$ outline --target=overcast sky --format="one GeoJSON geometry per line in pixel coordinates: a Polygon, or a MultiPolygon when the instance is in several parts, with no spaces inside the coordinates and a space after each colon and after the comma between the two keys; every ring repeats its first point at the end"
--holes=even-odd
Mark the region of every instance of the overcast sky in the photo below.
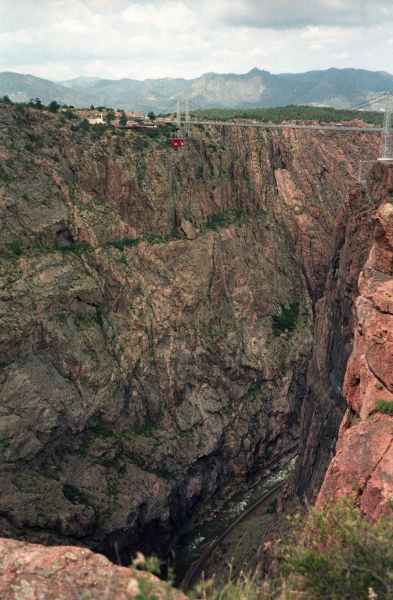
{"type": "Polygon", "coordinates": [[[0,0],[0,70],[27,73],[53,80],[62,80],[82,76],[116,79],[124,77],[139,79],[166,77],[182,77],[190,79],[211,71],[221,73],[245,73],[255,67],[275,73],[300,72],[319,69],[352,67],[393,72],[393,0],[0,0]]]}

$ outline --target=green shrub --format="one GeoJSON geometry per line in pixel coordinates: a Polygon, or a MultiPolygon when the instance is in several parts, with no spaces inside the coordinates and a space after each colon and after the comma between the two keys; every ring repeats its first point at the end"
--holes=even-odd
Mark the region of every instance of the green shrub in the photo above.
{"type": "Polygon", "coordinates": [[[103,308],[101,307],[97,307],[96,310],[96,314],[95,319],[96,323],[102,327],[103,325],[103,308]]]}
{"type": "Polygon", "coordinates": [[[88,329],[92,327],[93,323],[92,318],[88,315],[86,315],[82,313],[76,313],[74,316],[74,321],[77,328],[83,331],[88,329]]]}
{"type": "Polygon", "coordinates": [[[165,241],[164,240],[162,235],[153,233],[148,233],[143,236],[143,240],[152,245],[165,241]]]}
{"type": "Polygon", "coordinates": [[[160,133],[158,129],[152,129],[147,132],[147,136],[154,139],[158,137],[159,137],[160,133]]]}
{"type": "Polygon", "coordinates": [[[203,166],[201,166],[197,168],[195,174],[196,179],[202,179],[203,177],[203,166]]]}
{"type": "Polygon", "coordinates": [[[257,209],[256,212],[256,218],[262,221],[266,221],[267,217],[268,214],[266,210],[262,209],[257,209]]]}
{"type": "Polygon", "coordinates": [[[91,136],[90,136],[93,141],[98,139],[104,135],[107,131],[107,125],[103,123],[95,123],[91,128],[91,136]]]}
{"type": "Polygon", "coordinates": [[[150,421],[144,425],[140,427],[134,429],[133,432],[137,435],[141,435],[148,436],[152,434],[158,427],[154,422],[150,421]]]}
{"type": "Polygon", "coordinates": [[[64,112],[64,116],[68,119],[77,119],[79,118],[77,113],[75,113],[71,110],[67,110],[64,112]]]}
{"type": "Polygon", "coordinates": [[[179,232],[177,228],[177,227],[173,226],[169,235],[170,238],[175,239],[182,239],[182,237],[179,232]]]}
{"type": "Polygon", "coordinates": [[[376,410],[382,413],[389,414],[387,415],[393,416],[393,403],[392,401],[388,401],[381,398],[376,399],[376,410]]]}
{"type": "Polygon", "coordinates": [[[81,130],[88,131],[90,128],[90,124],[88,120],[86,119],[82,119],[81,123],[80,121],[79,129],[81,130]]]}
{"type": "Polygon", "coordinates": [[[172,240],[182,239],[181,235],[176,227],[172,227],[170,233],[164,235],[152,233],[148,233],[136,238],[125,237],[120,240],[111,241],[106,243],[105,246],[106,247],[112,246],[122,251],[123,251],[125,247],[130,247],[135,246],[144,241],[152,245],[160,243],[166,243],[172,240]]]}
{"type": "Polygon", "coordinates": [[[260,385],[255,385],[255,386],[250,387],[245,396],[246,401],[251,401],[251,402],[255,400],[257,396],[261,394],[261,389],[260,385]]]}
{"type": "Polygon", "coordinates": [[[117,468],[119,465],[119,461],[121,460],[121,456],[118,456],[112,459],[105,459],[101,460],[99,464],[107,468],[108,469],[117,468]]]}
{"type": "Polygon", "coordinates": [[[278,500],[275,498],[271,501],[270,501],[266,509],[266,514],[273,514],[273,516],[276,512],[278,500]]]}
{"type": "Polygon", "coordinates": [[[11,245],[12,252],[16,255],[19,256],[22,254],[22,250],[19,242],[17,241],[13,241],[11,245]]]}
{"type": "Polygon", "coordinates": [[[84,243],[79,243],[75,242],[70,245],[69,248],[64,248],[64,250],[68,250],[68,249],[77,254],[80,254],[89,250],[90,250],[90,246],[88,244],[84,243]]]}
{"type": "Polygon", "coordinates": [[[226,227],[233,223],[242,223],[247,217],[245,213],[238,207],[233,207],[223,212],[217,212],[212,215],[204,225],[205,229],[216,231],[220,228],[226,227]]]}
{"type": "Polygon", "coordinates": [[[159,477],[164,479],[169,480],[173,479],[174,477],[167,469],[163,468],[159,468],[157,469],[153,469],[151,472],[155,474],[159,477]]]}
{"type": "Polygon", "coordinates": [[[277,336],[286,331],[292,331],[296,324],[299,314],[299,302],[291,302],[288,309],[282,306],[281,310],[281,314],[277,315],[273,315],[273,323],[272,325],[273,333],[277,336]]]}
{"type": "Polygon", "coordinates": [[[98,437],[102,437],[107,439],[110,438],[115,437],[116,435],[114,431],[109,429],[102,426],[97,426],[92,429],[93,434],[98,437]]]}
{"type": "Polygon", "coordinates": [[[141,240],[140,238],[131,238],[126,236],[120,240],[110,241],[112,242],[108,242],[104,245],[107,247],[112,246],[120,250],[124,250],[125,247],[129,247],[134,246],[139,244],[141,240]]]}
{"type": "Polygon", "coordinates": [[[148,147],[150,145],[149,144],[146,139],[144,139],[138,135],[134,140],[134,149],[138,151],[142,151],[148,147]]]}
{"type": "Polygon", "coordinates": [[[81,490],[76,486],[72,484],[66,483],[63,487],[63,494],[71,503],[76,504],[81,504],[85,505],[90,506],[90,502],[89,498],[86,493],[81,490]]]}
{"type": "Polygon", "coordinates": [[[368,589],[372,588],[379,600],[390,600],[393,596],[393,520],[382,517],[378,522],[371,524],[361,519],[360,512],[351,506],[348,501],[343,501],[336,505],[327,505],[322,512],[311,511],[304,530],[301,534],[294,532],[294,543],[285,545],[278,555],[284,562],[284,572],[288,576],[296,576],[298,585],[306,594],[307,598],[338,600],[366,600],[370,597],[368,589]]]}

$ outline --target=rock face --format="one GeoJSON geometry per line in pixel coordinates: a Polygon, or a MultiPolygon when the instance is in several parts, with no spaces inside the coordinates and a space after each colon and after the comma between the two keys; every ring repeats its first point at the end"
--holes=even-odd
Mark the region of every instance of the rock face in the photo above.
{"type": "Polygon", "coordinates": [[[356,301],[356,325],[353,349],[345,376],[343,392],[349,407],[341,424],[336,456],[331,463],[317,501],[322,506],[325,502],[336,501],[343,497],[353,499],[364,515],[371,520],[376,520],[383,514],[392,515],[393,484],[393,455],[392,444],[393,404],[392,355],[393,305],[391,300],[393,296],[393,206],[390,201],[393,190],[393,165],[376,164],[369,177],[368,193],[382,203],[373,220],[374,232],[374,243],[359,277],[359,295],[356,301]]]}
{"type": "MultiPolygon", "coordinates": [[[[191,528],[196,507],[202,519],[230,493],[291,458],[297,447],[308,360],[312,352],[314,312],[319,339],[314,351],[315,382],[322,362],[326,374],[329,370],[324,348],[332,323],[345,330],[335,358],[343,373],[349,338],[350,302],[356,286],[349,241],[345,243],[344,220],[362,204],[365,220],[371,207],[368,197],[354,196],[348,206],[347,185],[356,176],[358,159],[375,156],[379,139],[373,134],[329,132],[196,129],[184,149],[169,149],[163,128],[155,138],[132,133],[124,137],[86,129],[60,117],[2,107],[0,119],[1,152],[0,405],[0,525],[3,535],[48,544],[63,544],[74,539],[115,559],[118,551],[126,565],[136,550],[165,555],[179,534],[191,528]],[[333,259],[338,265],[341,243],[347,244],[348,279],[331,277],[330,285],[343,291],[321,300],[333,259]],[[299,302],[299,314],[295,329],[274,336],[271,317],[299,302]],[[336,308],[340,297],[344,308],[336,308]]],[[[333,425],[321,430],[329,436],[318,478],[323,475],[343,410],[335,408],[339,375],[331,375],[333,425]]],[[[320,454],[312,417],[305,407],[302,436],[310,435],[310,474],[320,454]]],[[[318,383],[313,391],[308,382],[310,398],[318,396],[318,383]]]]}
{"type": "Polygon", "coordinates": [[[168,599],[175,597],[180,600],[185,600],[186,596],[171,588],[152,574],[134,569],[116,566],[103,556],[86,549],[68,546],[50,548],[35,544],[0,538],[0,596],[9,600],[44,600],[52,598],[60,598],[64,600],[72,600],[83,597],[92,599],[105,598],[109,600],[131,600],[145,593],[147,597],[163,598],[168,599]]]}
{"type": "Polygon", "coordinates": [[[359,293],[358,278],[372,243],[372,218],[381,200],[371,192],[362,190],[356,185],[350,187],[347,200],[339,213],[333,229],[333,245],[334,249],[323,295],[315,304],[315,329],[313,351],[307,374],[307,389],[302,406],[301,431],[301,441],[295,486],[297,495],[303,501],[312,503],[318,494],[327,468],[334,455],[338,430],[347,406],[343,392],[343,383],[348,359],[352,351],[356,320],[353,307],[359,293]]]}

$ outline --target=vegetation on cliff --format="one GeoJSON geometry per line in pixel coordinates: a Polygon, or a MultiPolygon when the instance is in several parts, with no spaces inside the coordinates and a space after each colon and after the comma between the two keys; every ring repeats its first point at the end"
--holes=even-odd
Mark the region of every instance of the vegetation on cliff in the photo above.
{"type": "Polygon", "coordinates": [[[308,600],[369,600],[373,599],[390,600],[393,596],[393,520],[384,517],[375,523],[365,521],[358,510],[349,501],[343,501],[335,505],[328,505],[321,511],[313,509],[307,518],[300,513],[291,518],[290,528],[285,541],[278,542],[274,551],[276,563],[274,566],[275,576],[260,577],[257,572],[254,577],[245,571],[237,578],[230,577],[228,583],[223,586],[215,586],[214,579],[202,583],[196,588],[197,596],[215,600],[283,600],[304,598],[308,600]]]}
{"type": "Polygon", "coordinates": [[[273,323],[272,328],[275,336],[277,336],[284,332],[289,332],[293,331],[299,316],[299,302],[295,301],[296,302],[291,302],[288,308],[281,306],[281,313],[273,316],[273,323]]]}
{"type": "Polygon", "coordinates": [[[382,413],[389,414],[387,415],[393,416],[393,402],[381,398],[377,398],[376,401],[376,407],[375,405],[376,410],[382,413]]]}

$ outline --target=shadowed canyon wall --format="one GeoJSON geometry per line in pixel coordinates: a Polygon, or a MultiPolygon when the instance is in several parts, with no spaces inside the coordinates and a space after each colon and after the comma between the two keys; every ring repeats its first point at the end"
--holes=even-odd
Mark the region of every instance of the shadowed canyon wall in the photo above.
{"type": "Polygon", "coordinates": [[[367,519],[374,521],[384,514],[392,517],[393,483],[393,452],[392,448],[393,432],[392,341],[393,245],[393,209],[392,205],[393,183],[393,164],[375,164],[368,179],[367,193],[381,205],[373,219],[374,240],[367,259],[360,272],[358,284],[360,293],[355,302],[355,333],[352,353],[349,360],[344,382],[344,394],[349,406],[341,425],[335,458],[331,462],[318,497],[318,505],[322,506],[327,502],[335,502],[342,498],[352,499],[367,519]]]}
{"type": "Polygon", "coordinates": [[[152,138],[134,132],[124,137],[87,130],[59,116],[7,107],[0,112],[1,221],[0,330],[0,449],[2,457],[0,496],[0,527],[3,535],[49,544],[63,544],[72,540],[128,562],[135,550],[164,555],[177,536],[191,528],[194,520],[209,516],[233,490],[248,486],[296,453],[300,434],[310,442],[302,451],[299,493],[316,492],[332,454],[344,404],[340,388],[349,351],[358,268],[367,252],[354,238],[368,241],[370,214],[375,208],[368,195],[348,194],[348,184],[355,180],[359,158],[373,158],[377,152],[377,135],[348,132],[275,131],[196,128],[184,148],[170,150],[164,132],[152,138]],[[300,313],[295,328],[274,336],[271,317],[297,301],[300,313]],[[318,407],[322,397],[327,403],[322,414],[318,407]]]}
{"type": "Polygon", "coordinates": [[[348,201],[344,203],[337,217],[332,236],[334,248],[324,293],[315,306],[315,327],[313,353],[309,366],[307,380],[307,390],[302,407],[301,432],[302,441],[297,468],[296,493],[303,502],[314,502],[329,463],[334,455],[338,429],[347,406],[343,391],[343,383],[348,359],[352,351],[356,319],[354,311],[354,303],[359,293],[358,276],[365,262],[372,243],[372,218],[380,201],[365,190],[361,190],[359,184],[355,184],[348,189],[348,201]]]}

